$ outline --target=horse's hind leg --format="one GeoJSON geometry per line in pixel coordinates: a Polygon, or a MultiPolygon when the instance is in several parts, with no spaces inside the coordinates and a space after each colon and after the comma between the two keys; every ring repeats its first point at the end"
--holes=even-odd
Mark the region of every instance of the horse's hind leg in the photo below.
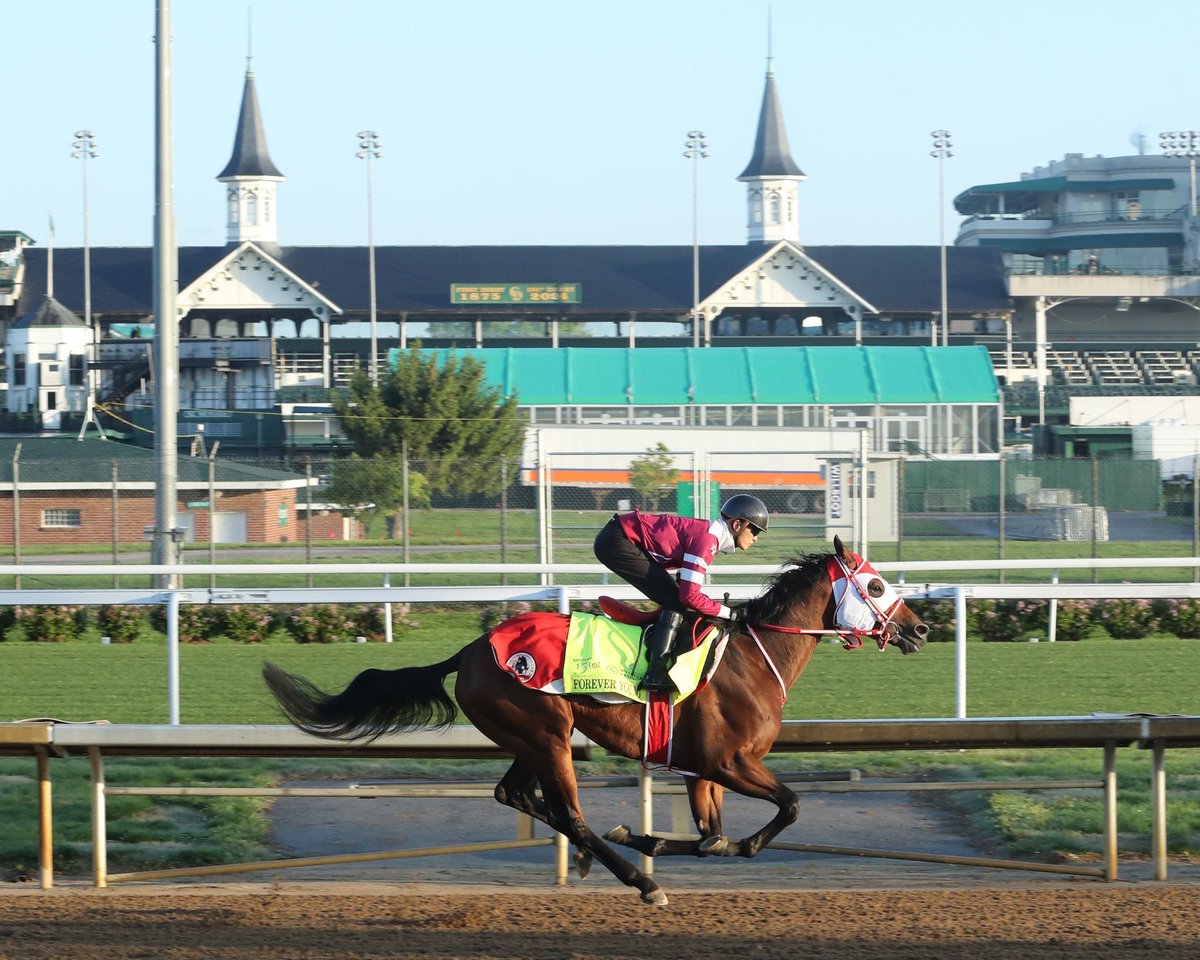
{"type": "Polygon", "coordinates": [[[638,888],[645,903],[662,906],[668,902],[666,896],[656,882],[621,856],[592,831],[586,822],[579,807],[577,786],[569,752],[565,749],[556,751],[548,758],[545,772],[539,775],[552,826],[567,837],[578,849],[581,855],[589,855],[598,860],[624,884],[638,888]]]}
{"type": "Polygon", "coordinates": [[[700,835],[699,840],[684,840],[632,833],[628,826],[622,825],[615,828],[605,835],[606,839],[634,849],[645,855],[654,857],[678,855],[687,856],[707,856],[722,839],[722,812],[723,790],[719,785],[701,778],[689,778],[685,780],[692,816],[700,835]]]}
{"type": "MultiPolygon", "coordinates": [[[[497,785],[494,796],[497,801],[548,825],[553,826],[545,801],[536,795],[538,781],[536,773],[518,759],[512,765],[497,785]]],[[[591,852],[576,848],[574,859],[577,872],[581,879],[585,879],[590,871],[593,859],[591,852]]]]}

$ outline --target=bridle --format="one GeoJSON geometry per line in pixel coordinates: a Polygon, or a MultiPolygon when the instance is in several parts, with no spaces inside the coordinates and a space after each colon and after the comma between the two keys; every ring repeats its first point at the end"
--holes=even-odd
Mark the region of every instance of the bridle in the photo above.
{"type": "Polygon", "coordinates": [[[828,563],[828,570],[836,591],[837,583],[843,579],[848,583],[838,600],[835,609],[835,622],[840,624],[833,628],[800,628],[774,624],[758,624],[760,629],[795,635],[826,636],[832,635],[838,637],[844,649],[860,649],[866,636],[875,639],[878,649],[883,651],[896,632],[891,623],[902,600],[899,596],[884,609],[859,581],[859,576],[868,575],[879,578],[877,571],[863,558],[855,554],[851,554],[855,564],[852,570],[839,554],[832,556],[828,563]],[[858,599],[874,614],[875,622],[871,627],[865,629],[844,624],[842,620],[847,599],[851,596],[851,586],[858,599]]]}
{"type": "MultiPolygon", "coordinates": [[[[857,579],[865,574],[883,580],[865,559],[853,553],[854,566],[852,570],[839,555],[833,555],[828,562],[828,570],[836,595],[838,582],[844,578],[847,583],[835,606],[835,622],[841,623],[847,598],[851,596],[851,585],[858,598],[874,614],[875,624],[866,629],[845,625],[829,628],[800,628],[777,624],[761,623],[756,625],[759,629],[791,635],[820,636],[838,636],[844,650],[852,650],[862,648],[865,636],[874,638],[881,653],[895,635],[895,629],[889,630],[901,600],[899,596],[884,609],[857,579]]],[[[781,703],[785,704],[787,699],[787,687],[779,671],[752,623],[745,623],[744,628],[754,641],[780,686],[781,692],[781,703]]]]}

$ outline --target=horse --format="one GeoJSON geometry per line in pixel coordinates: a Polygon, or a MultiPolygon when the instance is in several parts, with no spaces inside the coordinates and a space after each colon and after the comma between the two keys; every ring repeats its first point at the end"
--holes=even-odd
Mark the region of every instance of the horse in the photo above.
{"type": "Polygon", "coordinates": [[[472,724],[515,759],[495,788],[495,800],[548,824],[573,842],[577,871],[584,877],[596,858],[623,883],[637,889],[644,903],[660,905],[668,901],[658,884],[615,850],[606,840],[652,856],[679,855],[753,857],[798,817],[798,797],[761,762],[780,731],[786,694],[808,663],[822,635],[839,634],[846,646],[861,645],[863,635],[873,637],[881,649],[893,644],[905,655],[924,647],[929,629],[867,562],[851,552],[835,536],[833,553],[792,558],[765,582],[765,590],[739,610],[719,666],[699,692],[673,705],[674,733],[671,768],[688,772],[686,787],[699,839],[678,839],[636,834],[622,825],[600,838],[588,825],[581,810],[570,748],[574,729],[609,752],[633,759],[640,758],[643,705],[632,701],[606,704],[587,695],[555,696],[525,687],[498,665],[486,632],[440,663],[390,670],[368,669],[356,675],[341,693],[327,694],[308,681],[267,662],[263,678],[286,717],[304,732],[331,739],[374,739],[386,733],[452,725],[460,708],[472,724]],[[759,830],[739,840],[722,834],[722,803],[724,790],[774,803],[777,814],[759,830]],[[444,680],[457,672],[453,700],[445,690],[444,680]]]}

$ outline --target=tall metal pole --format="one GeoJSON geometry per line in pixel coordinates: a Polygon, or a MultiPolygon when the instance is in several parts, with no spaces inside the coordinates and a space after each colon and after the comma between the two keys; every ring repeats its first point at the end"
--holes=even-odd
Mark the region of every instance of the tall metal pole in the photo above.
{"type": "Polygon", "coordinates": [[[1174,157],[1189,157],[1189,208],[1190,212],[1189,243],[1194,259],[1189,265],[1190,270],[1195,270],[1200,262],[1200,253],[1197,249],[1196,237],[1198,204],[1197,189],[1197,156],[1200,156],[1200,131],[1168,131],[1160,133],[1160,142],[1165,156],[1174,157]]]}
{"type": "Polygon", "coordinates": [[[930,154],[938,160],[939,231],[940,265],[940,287],[941,305],[940,309],[941,327],[941,346],[948,346],[948,302],[944,196],[944,160],[953,156],[951,136],[947,130],[940,129],[931,132],[934,148],[930,154]]]}
{"type": "MultiPolygon", "coordinates": [[[[156,0],[155,202],[153,279],[155,328],[155,445],[157,469],[155,500],[155,526],[152,545],[152,563],[163,565],[175,562],[177,461],[178,370],[178,334],[176,310],[177,262],[173,201],[170,47],[170,0],[156,0]]],[[[166,588],[173,586],[173,577],[159,576],[155,586],[166,588]]]]}
{"type": "MultiPolygon", "coordinates": [[[[704,131],[692,130],[688,134],[684,156],[692,161],[692,236],[693,258],[693,290],[692,305],[693,345],[697,347],[701,346],[699,275],[699,236],[698,229],[699,169],[700,161],[708,156],[704,131]]],[[[705,331],[704,346],[710,346],[712,341],[705,331]]]]}
{"type": "Polygon", "coordinates": [[[88,160],[97,157],[93,132],[89,130],[78,130],[72,145],[74,149],[71,156],[82,161],[83,242],[84,314],[85,323],[92,332],[93,350],[89,366],[87,380],[89,402],[95,399],[97,364],[99,360],[99,329],[92,326],[89,227],[88,160]]]}
{"type": "Polygon", "coordinates": [[[375,249],[373,227],[373,160],[382,156],[378,135],[373,129],[358,132],[360,150],[356,153],[356,157],[367,160],[367,209],[370,299],[369,314],[370,338],[370,354],[368,368],[369,377],[373,387],[378,385],[377,355],[378,351],[375,249]]]}

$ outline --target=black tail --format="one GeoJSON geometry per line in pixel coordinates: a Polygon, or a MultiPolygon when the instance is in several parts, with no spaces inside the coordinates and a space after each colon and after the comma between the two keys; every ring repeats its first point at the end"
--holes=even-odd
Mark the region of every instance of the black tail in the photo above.
{"type": "Polygon", "coordinates": [[[323,738],[349,740],[373,740],[385,734],[424,727],[445,728],[453,724],[458,712],[456,704],[444,687],[445,678],[458,669],[463,649],[450,658],[435,665],[388,670],[370,669],[360,672],[340,694],[327,694],[302,677],[289,673],[271,663],[263,663],[263,678],[287,718],[302,731],[323,738]]]}

